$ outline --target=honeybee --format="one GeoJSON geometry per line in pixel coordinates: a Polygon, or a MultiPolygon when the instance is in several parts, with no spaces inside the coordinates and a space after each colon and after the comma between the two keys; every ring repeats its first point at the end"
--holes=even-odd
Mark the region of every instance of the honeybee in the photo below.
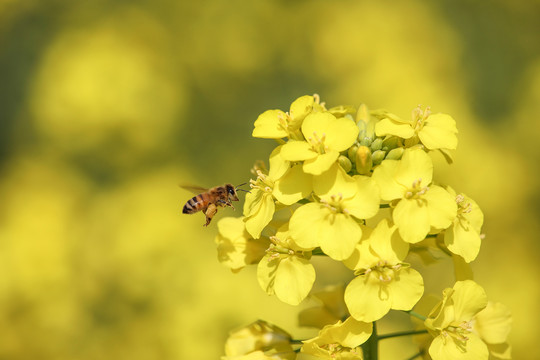
{"type": "Polygon", "coordinates": [[[181,187],[199,194],[188,200],[185,204],[182,211],[185,214],[193,214],[200,211],[203,211],[206,217],[206,223],[202,226],[208,226],[216,213],[217,213],[218,207],[225,207],[229,206],[235,209],[231,201],[239,201],[237,190],[241,191],[250,192],[243,189],[239,189],[240,186],[247,184],[246,182],[235,187],[231,184],[226,184],[207,189],[201,187],[193,186],[180,185],[181,187]]]}

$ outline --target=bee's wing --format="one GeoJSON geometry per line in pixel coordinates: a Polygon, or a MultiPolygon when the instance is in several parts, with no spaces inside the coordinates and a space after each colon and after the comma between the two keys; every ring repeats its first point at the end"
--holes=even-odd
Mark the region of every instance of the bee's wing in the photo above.
{"type": "Polygon", "coordinates": [[[190,184],[185,184],[181,183],[178,185],[182,188],[194,193],[194,194],[198,194],[203,193],[208,191],[208,188],[206,188],[190,184]]]}

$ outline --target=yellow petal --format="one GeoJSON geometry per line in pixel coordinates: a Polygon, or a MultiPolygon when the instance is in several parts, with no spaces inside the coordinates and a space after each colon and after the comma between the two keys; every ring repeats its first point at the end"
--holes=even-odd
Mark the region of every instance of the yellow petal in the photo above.
{"type": "Polygon", "coordinates": [[[456,221],[453,226],[445,232],[444,240],[445,244],[452,253],[459,255],[468,263],[476,259],[480,249],[481,243],[481,239],[479,234],[469,224],[458,221],[456,221]]]}
{"type": "Polygon", "coordinates": [[[399,277],[394,278],[388,285],[391,292],[392,302],[391,308],[397,310],[411,310],[422,297],[424,290],[424,286],[423,279],[419,272],[411,268],[402,268],[399,272],[399,277]]]}
{"type": "Polygon", "coordinates": [[[489,302],[485,309],[479,312],[476,316],[476,320],[474,327],[482,339],[489,344],[497,344],[506,342],[510,331],[511,330],[512,318],[510,310],[507,306],[501,303],[495,303],[489,302]]]}
{"type": "Polygon", "coordinates": [[[281,155],[285,160],[292,161],[300,161],[317,157],[318,153],[312,150],[311,146],[307,142],[303,141],[299,141],[291,140],[282,146],[281,151],[281,155]]]}
{"type": "Polygon", "coordinates": [[[450,115],[440,114],[432,114],[425,120],[423,128],[419,131],[418,136],[423,144],[430,150],[437,149],[445,149],[456,150],[458,141],[456,134],[458,133],[455,120],[450,115]]]}
{"type": "Polygon", "coordinates": [[[315,139],[316,138],[322,139],[323,135],[327,133],[327,130],[330,123],[336,120],[335,116],[327,112],[318,112],[316,113],[310,113],[304,120],[301,127],[304,137],[308,140],[311,138],[315,139]]]}
{"type": "Polygon", "coordinates": [[[340,152],[345,150],[352,146],[357,138],[359,133],[359,129],[354,121],[346,117],[336,119],[329,124],[327,128],[326,133],[325,145],[331,149],[340,152]]]}
{"type": "Polygon", "coordinates": [[[339,152],[335,151],[329,151],[329,152],[317,156],[317,157],[304,161],[303,170],[307,173],[315,175],[319,175],[326,171],[330,169],[333,164],[335,163],[339,156],[339,152]]]}
{"type": "Polygon", "coordinates": [[[384,160],[380,165],[375,168],[373,173],[372,178],[377,184],[379,188],[380,192],[381,199],[388,201],[401,198],[403,197],[407,187],[397,182],[395,179],[396,172],[398,168],[399,160],[384,160]]]}
{"type": "Polygon", "coordinates": [[[360,241],[362,233],[360,226],[352,217],[339,213],[333,213],[323,219],[325,220],[320,223],[318,229],[320,234],[314,235],[319,237],[319,243],[322,250],[329,256],[335,260],[339,260],[340,261],[348,258],[352,253],[356,245],[360,241]]]}
{"type": "Polygon", "coordinates": [[[385,118],[376,123],[375,128],[376,134],[377,136],[394,135],[404,139],[408,139],[414,135],[414,130],[409,123],[393,121],[389,118],[385,118]]]}
{"type": "Polygon", "coordinates": [[[277,146],[272,152],[269,157],[269,161],[270,167],[268,175],[270,179],[274,181],[280,178],[286,173],[290,166],[290,162],[284,159],[281,153],[282,146],[277,146]]]}
{"type": "Polygon", "coordinates": [[[312,111],[314,102],[314,96],[305,95],[300,97],[293,102],[290,107],[290,111],[289,112],[291,120],[289,126],[293,129],[297,129],[301,126],[302,122],[308,114],[312,111]]]}
{"type": "Polygon", "coordinates": [[[358,186],[356,181],[353,177],[349,176],[339,164],[335,161],[329,169],[320,175],[313,177],[313,189],[316,194],[321,197],[326,198],[332,195],[342,194],[344,198],[352,197],[357,191],[358,186]]]}
{"type": "Polygon", "coordinates": [[[312,175],[304,173],[301,165],[296,165],[289,169],[289,171],[279,180],[275,184],[273,190],[273,195],[277,200],[286,205],[291,205],[303,198],[305,198],[312,192],[312,175]]]}
{"type": "Polygon", "coordinates": [[[259,284],[264,291],[269,295],[274,295],[275,291],[274,288],[274,284],[275,274],[279,264],[279,259],[272,259],[269,255],[265,255],[258,264],[257,269],[257,279],[259,284]]]}
{"type": "Polygon", "coordinates": [[[425,151],[419,148],[412,148],[404,151],[402,158],[399,162],[398,168],[396,170],[395,178],[397,182],[408,188],[416,181],[421,180],[420,183],[422,187],[427,186],[432,182],[433,168],[433,164],[431,159],[425,151]]]}
{"type": "Polygon", "coordinates": [[[289,226],[289,230],[296,243],[303,248],[313,248],[319,246],[319,236],[318,238],[320,224],[324,221],[325,217],[329,215],[330,210],[318,203],[308,203],[297,209],[290,218],[289,226]]]}
{"type": "Polygon", "coordinates": [[[422,241],[426,236],[430,230],[429,215],[427,207],[421,200],[411,199],[402,199],[396,206],[393,212],[393,218],[394,222],[398,227],[400,236],[407,242],[414,243],[422,241]]]}
{"type": "Polygon", "coordinates": [[[470,321],[473,317],[475,315],[487,306],[487,297],[483,288],[473,281],[473,280],[457,281],[453,287],[454,291],[452,298],[454,303],[455,319],[457,322],[470,321]]]}
{"type": "Polygon", "coordinates": [[[367,275],[357,277],[350,282],[346,288],[344,298],[350,313],[356,320],[367,322],[375,321],[387,314],[391,307],[392,302],[388,292],[383,288],[381,288],[380,281],[373,276],[367,275]]]}
{"type": "Polygon", "coordinates": [[[279,110],[267,110],[258,117],[254,124],[255,127],[252,134],[253,137],[264,138],[276,138],[274,139],[282,138],[288,136],[288,132],[281,124],[279,119],[281,118],[284,120],[288,117],[283,111],[279,110]]]}
{"type": "Polygon", "coordinates": [[[244,220],[246,229],[253,238],[258,239],[261,233],[264,228],[271,220],[273,216],[275,210],[275,206],[273,198],[271,194],[265,192],[265,193],[261,195],[261,201],[256,212],[248,216],[244,220]]]}
{"type": "Polygon", "coordinates": [[[295,256],[290,256],[280,261],[275,274],[274,290],[277,297],[284,302],[293,305],[298,305],[308,294],[312,287],[316,277],[313,265],[306,259],[295,256]]]}
{"type": "Polygon", "coordinates": [[[450,226],[457,215],[457,205],[453,196],[440,186],[432,185],[423,197],[428,203],[429,218],[430,226],[437,229],[444,229],[450,226]]]}
{"type": "Polygon", "coordinates": [[[358,176],[360,175],[354,177],[357,187],[357,191],[353,198],[348,199],[344,201],[345,207],[349,212],[352,215],[359,219],[368,219],[376,215],[379,210],[380,199],[379,192],[380,194],[379,188],[376,183],[372,178],[365,176],[358,176]]]}

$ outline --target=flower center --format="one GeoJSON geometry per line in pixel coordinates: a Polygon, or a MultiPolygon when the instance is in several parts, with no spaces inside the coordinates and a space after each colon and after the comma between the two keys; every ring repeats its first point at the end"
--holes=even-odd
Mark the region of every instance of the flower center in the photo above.
{"type": "Polygon", "coordinates": [[[456,202],[458,206],[458,215],[467,214],[471,212],[472,210],[472,205],[470,202],[466,202],[466,201],[463,195],[462,196],[461,194],[456,196],[456,202]]]}
{"type": "Polygon", "coordinates": [[[376,277],[381,283],[389,283],[397,276],[403,265],[403,264],[399,263],[394,265],[389,264],[387,260],[381,260],[372,267],[360,272],[361,273],[357,275],[372,275],[376,277]]]}
{"type": "Polygon", "coordinates": [[[320,138],[317,133],[317,132],[314,131],[312,137],[308,137],[307,141],[312,147],[312,149],[320,154],[324,154],[329,148],[324,143],[326,138],[326,134],[324,132],[320,138]]]}
{"type": "Polygon", "coordinates": [[[408,199],[420,199],[422,195],[424,195],[429,189],[428,185],[423,187],[421,185],[422,179],[420,178],[413,182],[411,187],[406,190],[405,194],[405,198],[408,199]]]}
{"type": "Polygon", "coordinates": [[[325,207],[329,209],[334,213],[342,213],[348,215],[349,211],[345,208],[345,205],[343,201],[343,196],[340,192],[336,195],[331,195],[329,200],[325,199],[320,199],[320,203],[325,207]]]}
{"type": "Polygon", "coordinates": [[[250,179],[250,187],[253,189],[258,189],[265,192],[270,193],[271,193],[273,189],[274,183],[271,179],[260,170],[256,170],[257,178],[256,180],[250,179]]]}
{"type": "Polygon", "coordinates": [[[415,131],[415,133],[418,133],[423,127],[426,119],[431,115],[431,111],[429,106],[424,109],[423,111],[420,105],[413,110],[412,117],[412,125],[415,131]]]}
{"type": "Polygon", "coordinates": [[[464,321],[460,324],[455,326],[449,326],[440,332],[442,333],[444,339],[451,338],[461,351],[466,352],[466,345],[469,338],[468,336],[472,331],[472,326],[471,321],[464,321]]]}

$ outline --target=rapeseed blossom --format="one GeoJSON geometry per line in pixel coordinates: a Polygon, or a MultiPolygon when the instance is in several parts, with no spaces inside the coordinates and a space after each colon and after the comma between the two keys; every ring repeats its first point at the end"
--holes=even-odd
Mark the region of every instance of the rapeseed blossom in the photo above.
{"type": "Polygon", "coordinates": [[[401,160],[386,160],[373,171],[373,178],[379,186],[382,200],[394,202],[392,217],[402,238],[409,243],[416,243],[424,239],[432,229],[444,229],[450,226],[457,214],[457,205],[453,196],[442,187],[432,184],[433,166],[431,158],[420,148],[406,149],[401,160]]]}
{"type": "Polygon", "coordinates": [[[290,236],[287,223],[278,230],[278,232],[269,239],[273,242],[266,251],[266,254],[259,263],[257,271],[257,275],[259,283],[264,290],[270,295],[275,294],[282,301],[292,305],[297,305],[307,296],[315,280],[315,271],[313,265],[308,261],[311,257],[311,249],[304,249],[299,247],[290,236]]]}
{"type": "MultiPolygon", "coordinates": [[[[481,313],[488,305],[487,297],[482,287],[470,280],[456,282],[453,288],[448,288],[443,291],[443,300],[438,304],[425,321],[425,325],[430,332],[435,337],[429,349],[429,353],[434,360],[457,360],[466,359],[477,360],[488,359],[489,355],[488,347],[475,327],[476,318],[480,317],[480,323],[489,323],[490,314],[481,315],[481,313]]],[[[504,328],[501,332],[493,328],[486,328],[485,333],[488,339],[492,336],[498,342],[504,343],[508,332],[504,328]]],[[[502,328],[506,325],[503,320],[502,328]]]]}
{"type": "MultiPolygon", "coordinates": [[[[260,320],[233,333],[227,341],[224,360],[329,359],[378,359],[378,342],[384,338],[429,332],[415,357],[428,353],[433,360],[468,359],[510,359],[510,346],[507,341],[511,323],[510,310],[502,304],[489,302],[483,289],[473,281],[470,263],[476,259],[481,246],[483,213],[471,198],[433,180],[435,170],[431,156],[432,151],[440,151],[448,160],[458,143],[456,121],[450,116],[416,108],[408,121],[382,110],[370,111],[367,106],[339,105],[328,109],[318,96],[305,95],[295,100],[288,111],[270,110],[262,113],[254,123],[253,137],[277,140],[277,144],[269,156],[269,171],[261,164],[254,168],[250,194],[246,195],[243,217],[225,218],[218,222],[218,259],[235,273],[248,265],[257,265],[257,280],[265,292],[290,305],[298,305],[307,298],[314,306],[303,308],[298,317],[300,325],[319,329],[318,335],[310,339],[296,339],[281,329],[260,320]],[[428,301],[424,293],[423,276],[408,263],[410,249],[427,257],[434,246],[451,258],[457,283],[443,291],[443,299],[426,317],[418,313],[428,301]],[[402,310],[419,319],[424,329],[378,335],[376,323],[391,310],[402,310]],[[316,274],[325,282],[332,277],[331,262],[344,264],[354,276],[348,282],[319,288],[315,282],[316,274]],[[317,257],[326,257],[325,273],[319,272],[317,257]]],[[[429,262],[438,262],[438,257],[429,255],[429,262]]],[[[422,271],[436,271],[429,267],[422,271]]]]}
{"type": "Polygon", "coordinates": [[[383,219],[367,238],[363,239],[357,246],[353,254],[345,263],[349,268],[354,269],[357,276],[348,285],[345,291],[344,298],[350,313],[355,319],[368,322],[377,320],[384,316],[390,309],[403,310],[409,310],[413,307],[423,294],[423,280],[420,274],[402,261],[408,252],[409,245],[398,237],[394,236],[395,226],[390,226],[387,220],[383,219]]]}
{"type": "Polygon", "coordinates": [[[307,248],[320,246],[324,253],[336,260],[343,260],[349,257],[362,235],[362,231],[358,220],[372,217],[377,213],[379,201],[378,188],[371,178],[362,176],[349,177],[339,165],[334,164],[332,168],[318,178],[314,184],[315,192],[320,197],[319,201],[306,204],[297,209],[292,216],[290,222],[290,230],[297,244],[307,248]]]}
{"type": "Polygon", "coordinates": [[[289,161],[303,161],[303,168],[304,172],[315,175],[319,175],[328,170],[338,158],[340,152],[346,150],[353,145],[358,135],[359,130],[354,121],[347,117],[337,118],[329,112],[319,112],[309,114],[302,123],[301,130],[305,140],[290,141],[283,145],[282,156],[289,161]]]}

